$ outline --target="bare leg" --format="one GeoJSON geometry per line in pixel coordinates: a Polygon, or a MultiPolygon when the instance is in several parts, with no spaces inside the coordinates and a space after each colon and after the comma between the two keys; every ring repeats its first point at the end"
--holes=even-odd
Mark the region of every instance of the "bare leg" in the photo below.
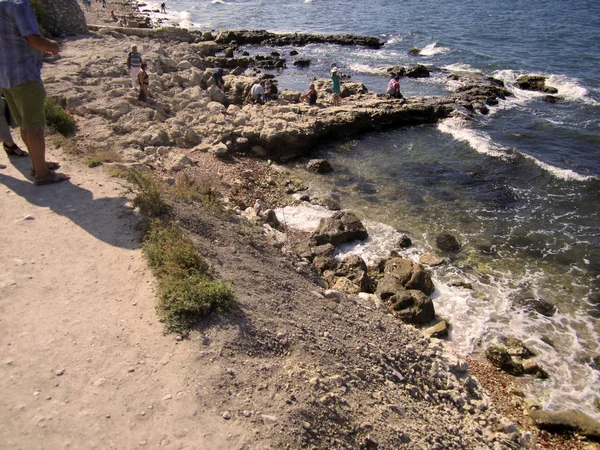
{"type": "Polygon", "coordinates": [[[43,129],[35,130],[25,130],[21,129],[21,136],[26,145],[37,177],[42,178],[46,176],[48,172],[48,169],[45,158],[45,142],[44,131],[43,129]]]}

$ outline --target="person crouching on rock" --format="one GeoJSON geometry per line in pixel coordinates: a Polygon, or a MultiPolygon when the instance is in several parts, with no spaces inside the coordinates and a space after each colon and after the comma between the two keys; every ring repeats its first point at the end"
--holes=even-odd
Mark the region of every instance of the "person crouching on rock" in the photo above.
{"type": "Polygon", "coordinates": [[[149,82],[149,76],[146,71],[147,65],[146,63],[142,63],[139,71],[137,75],[137,81],[139,85],[140,89],[139,93],[138,100],[145,102],[147,101],[148,90],[149,82]]]}
{"type": "Polygon", "coordinates": [[[390,97],[395,98],[402,99],[404,98],[401,93],[400,90],[399,75],[395,75],[389,82],[387,87],[386,92],[390,97]]]}
{"type": "Polygon", "coordinates": [[[277,100],[279,96],[279,94],[277,84],[277,80],[272,80],[268,86],[265,95],[265,100],[277,100]]]}
{"type": "Polygon", "coordinates": [[[307,92],[302,94],[301,93],[300,100],[301,102],[305,102],[309,104],[310,105],[316,105],[317,97],[318,99],[318,94],[316,89],[314,83],[311,83],[307,92]]]}
{"type": "Polygon", "coordinates": [[[250,97],[253,102],[261,104],[264,104],[264,98],[265,94],[264,85],[264,81],[259,81],[261,82],[256,82],[251,88],[250,93],[250,97]]]}
{"type": "Polygon", "coordinates": [[[224,70],[221,68],[217,68],[212,74],[212,78],[214,82],[218,89],[222,91],[224,90],[225,85],[223,77],[224,70]]]}

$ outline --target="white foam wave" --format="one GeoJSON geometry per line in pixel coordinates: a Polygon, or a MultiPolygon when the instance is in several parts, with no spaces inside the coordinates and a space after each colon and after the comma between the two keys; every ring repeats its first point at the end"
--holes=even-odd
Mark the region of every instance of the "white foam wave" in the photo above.
{"type": "Polygon", "coordinates": [[[459,141],[468,143],[471,147],[479,153],[506,160],[511,158],[506,149],[499,145],[494,143],[490,137],[486,134],[467,127],[467,122],[459,116],[455,116],[441,121],[438,125],[438,129],[442,132],[450,135],[455,139],[459,141]]]}
{"type": "MultiPolygon", "coordinates": [[[[468,122],[459,116],[455,116],[438,123],[438,128],[441,132],[449,134],[455,139],[459,141],[468,143],[473,149],[479,153],[501,159],[506,161],[514,159],[514,157],[509,150],[493,142],[490,136],[482,132],[468,128],[468,122]]],[[[548,172],[557,178],[568,181],[576,181],[583,182],[597,178],[593,176],[580,174],[570,169],[560,168],[544,162],[530,155],[519,152],[517,153],[531,161],[539,167],[548,172]]]]}
{"type": "Polygon", "coordinates": [[[449,65],[443,66],[443,69],[450,71],[457,72],[463,72],[480,73],[480,71],[474,68],[467,64],[461,63],[455,63],[449,65]]]}
{"type": "Polygon", "coordinates": [[[212,4],[219,4],[228,5],[231,3],[228,3],[223,0],[212,0],[211,3],[212,4]]]}
{"type": "Polygon", "coordinates": [[[560,75],[551,75],[547,77],[546,84],[558,89],[558,95],[570,101],[579,101],[593,105],[600,105],[600,102],[597,101],[589,97],[589,91],[575,79],[560,75]]]}
{"type": "Polygon", "coordinates": [[[450,51],[450,49],[446,47],[437,47],[437,43],[433,43],[424,47],[419,53],[420,55],[425,56],[433,56],[437,54],[442,54],[451,52],[450,51]]]}
{"type": "Polygon", "coordinates": [[[374,67],[368,64],[350,63],[349,67],[353,73],[361,73],[377,75],[384,75],[387,73],[385,68],[379,67],[374,67]]]}
{"type": "Polygon", "coordinates": [[[382,223],[364,220],[363,223],[369,235],[367,239],[363,241],[357,241],[341,245],[336,252],[336,259],[341,260],[351,254],[360,256],[369,265],[373,265],[390,256],[390,251],[399,249],[397,245],[403,234],[392,227],[382,223]]]}
{"type": "MultiPolygon", "coordinates": [[[[554,75],[538,74],[545,77],[547,86],[555,87],[558,91],[557,95],[568,101],[577,102],[581,102],[595,106],[600,105],[599,102],[590,97],[589,90],[580,84],[579,80],[562,75],[554,75]]],[[[526,74],[525,72],[510,70],[503,70],[494,72],[493,76],[503,81],[507,87],[516,97],[510,101],[523,104],[533,99],[545,96],[546,93],[534,91],[528,91],[517,88],[515,84],[519,76],[526,74]]]]}
{"type": "Polygon", "coordinates": [[[570,169],[564,169],[556,167],[539,160],[533,156],[521,153],[521,155],[530,160],[543,169],[550,173],[557,178],[568,181],[578,181],[582,182],[591,180],[597,178],[589,175],[583,175],[576,172],[570,169]]]}

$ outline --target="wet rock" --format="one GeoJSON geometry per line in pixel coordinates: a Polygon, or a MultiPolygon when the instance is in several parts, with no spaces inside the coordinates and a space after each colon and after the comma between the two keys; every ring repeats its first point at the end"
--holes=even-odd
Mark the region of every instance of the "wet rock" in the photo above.
{"type": "Polygon", "coordinates": [[[298,55],[298,51],[295,50],[291,50],[289,53],[290,56],[294,56],[298,55]]]}
{"type": "Polygon", "coordinates": [[[302,68],[306,68],[310,66],[311,62],[310,59],[298,59],[293,62],[293,64],[294,66],[302,68]]]}
{"type": "Polygon", "coordinates": [[[600,355],[598,356],[594,356],[596,357],[592,358],[593,367],[597,370],[600,370],[600,355]]]}
{"type": "Polygon", "coordinates": [[[501,337],[500,341],[506,348],[506,349],[511,356],[525,359],[534,357],[535,353],[530,350],[523,342],[518,339],[509,337],[501,337]]]}
{"type": "Polygon", "coordinates": [[[555,315],[557,311],[556,306],[544,300],[544,299],[539,298],[537,299],[529,299],[524,302],[525,308],[528,310],[533,310],[542,315],[547,317],[551,317],[555,315]]]}
{"type": "Polygon", "coordinates": [[[540,410],[530,410],[529,415],[537,427],[542,429],[556,432],[573,431],[583,435],[589,438],[596,439],[600,438],[600,423],[581,411],[572,409],[573,410],[557,411],[553,412],[540,410]]]}
{"type": "Polygon", "coordinates": [[[408,52],[408,54],[415,56],[420,55],[421,49],[417,48],[411,48],[408,52]]]}
{"type": "Polygon", "coordinates": [[[487,360],[496,367],[512,375],[519,376],[523,375],[524,372],[523,365],[513,360],[511,356],[505,348],[498,346],[491,346],[486,349],[485,355],[487,360]]]}
{"type": "Polygon", "coordinates": [[[399,290],[387,300],[386,305],[393,315],[406,323],[415,324],[424,324],[434,319],[435,315],[434,305],[430,297],[420,291],[412,290],[399,290]]]}
{"type": "Polygon", "coordinates": [[[558,102],[559,98],[557,96],[551,95],[547,95],[543,97],[543,101],[547,103],[553,104],[557,102],[558,102]]]}
{"type": "Polygon", "coordinates": [[[460,251],[461,247],[459,243],[456,238],[452,234],[444,233],[436,236],[436,244],[437,248],[444,252],[451,253],[457,253],[460,251]]]}
{"type": "Polygon", "coordinates": [[[412,246],[412,241],[408,236],[404,235],[399,239],[397,246],[402,249],[409,248],[412,246]]]}
{"type": "Polygon", "coordinates": [[[542,76],[530,75],[523,75],[516,80],[516,85],[521,89],[534,91],[545,92],[550,94],[554,94],[558,92],[556,88],[545,85],[546,77],[542,76]]]}
{"type": "Polygon", "coordinates": [[[442,265],[445,261],[446,260],[442,257],[433,253],[427,252],[429,253],[424,253],[420,258],[420,263],[424,265],[435,266],[437,266],[442,265]]]}
{"type": "Polygon", "coordinates": [[[529,375],[531,375],[539,379],[548,379],[549,377],[548,373],[538,365],[536,360],[529,359],[522,362],[524,372],[529,375]]]}
{"type": "Polygon", "coordinates": [[[340,211],[335,213],[332,217],[321,219],[317,230],[313,233],[313,237],[318,246],[329,243],[335,246],[338,246],[344,243],[359,240],[365,240],[368,236],[366,229],[360,220],[351,212],[340,211]]]}
{"type": "Polygon", "coordinates": [[[322,159],[311,159],[307,164],[306,168],[310,171],[316,173],[324,174],[325,173],[329,173],[333,171],[333,167],[331,165],[328,160],[322,159]]]}
{"type": "Polygon", "coordinates": [[[396,66],[386,69],[387,73],[391,76],[393,75],[404,76],[412,78],[424,78],[430,76],[430,70],[426,66],[419,64],[407,67],[401,66],[396,66]]]}
{"type": "Polygon", "coordinates": [[[471,289],[473,288],[471,283],[467,281],[459,279],[453,279],[448,282],[449,287],[450,286],[455,287],[459,287],[467,289],[471,289]]]}
{"type": "Polygon", "coordinates": [[[429,338],[436,338],[440,339],[444,338],[448,336],[449,326],[447,320],[441,320],[432,326],[422,331],[424,335],[429,338]]]}
{"type": "Polygon", "coordinates": [[[429,77],[430,75],[430,71],[426,66],[419,64],[417,64],[406,69],[405,75],[406,77],[415,78],[422,78],[429,77]]]}

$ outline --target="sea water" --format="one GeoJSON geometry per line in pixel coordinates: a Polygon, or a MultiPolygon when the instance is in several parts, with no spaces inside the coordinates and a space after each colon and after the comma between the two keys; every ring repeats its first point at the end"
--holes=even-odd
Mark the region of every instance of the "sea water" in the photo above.
{"type": "MultiPolygon", "coordinates": [[[[167,0],[168,15],[154,15],[168,23],[209,31],[220,29],[265,29],[276,32],[347,33],[379,37],[386,44],[379,50],[329,45],[311,45],[297,49],[300,57],[312,60],[309,69],[295,69],[289,48],[245,48],[253,54],[277,51],[287,58],[288,68],[276,73],[281,88],[306,90],[311,77],[327,78],[333,62],[355,82],[363,82],[371,92],[383,92],[388,80],[384,77],[387,67],[420,63],[436,69],[430,78],[400,81],[404,96],[431,96],[450,92],[453,86],[447,76],[450,71],[474,71],[501,79],[514,95],[473,120],[457,115],[432,126],[410,127],[365,135],[314,149],[313,155],[328,158],[336,172],[326,176],[309,175],[297,164],[298,173],[305,177],[313,193],[331,195],[366,222],[371,239],[343,247],[339,256],[353,251],[371,262],[387,256],[401,233],[408,233],[415,245],[403,255],[416,261],[422,252],[435,249],[435,235],[445,231],[459,238],[463,251],[432,271],[436,289],[433,295],[437,314],[449,318],[453,328],[449,344],[463,355],[482,350],[502,336],[519,337],[537,354],[537,363],[550,373],[550,379],[529,382],[527,393],[549,408],[578,408],[600,420],[594,401],[600,397],[600,371],[592,367],[591,358],[600,355],[600,76],[600,2],[589,0],[567,2],[556,0],[443,0],[215,0],[167,0]],[[545,103],[545,94],[520,90],[514,82],[522,74],[546,75],[548,85],[558,88],[558,103],[545,103]],[[540,298],[558,307],[556,314],[548,318],[526,306],[540,298]],[[473,290],[449,286],[455,277],[472,283],[473,290]],[[422,49],[418,58],[407,53],[412,47],[422,49]]],[[[326,211],[291,208],[284,215],[291,225],[310,227],[326,211]]]]}

